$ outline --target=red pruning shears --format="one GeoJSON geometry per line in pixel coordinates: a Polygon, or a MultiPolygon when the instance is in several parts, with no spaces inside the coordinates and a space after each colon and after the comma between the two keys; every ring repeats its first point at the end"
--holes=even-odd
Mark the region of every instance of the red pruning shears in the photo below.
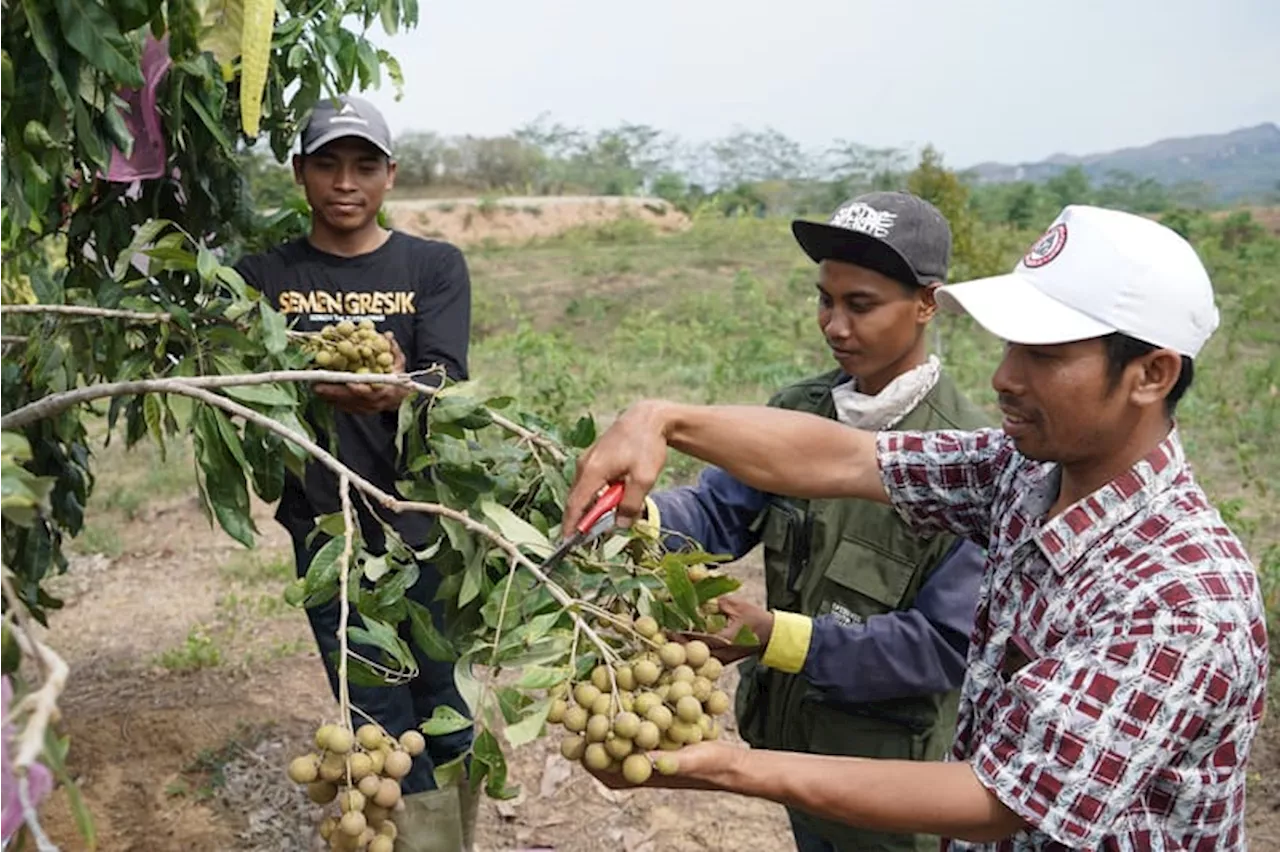
{"type": "Polygon", "coordinates": [[[544,569],[548,570],[554,567],[576,547],[589,543],[613,529],[616,518],[616,510],[622,499],[625,489],[624,483],[612,483],[600,491],[595,502],[576,524],[574,533],[560,543],[544,562],[544,569]]]}

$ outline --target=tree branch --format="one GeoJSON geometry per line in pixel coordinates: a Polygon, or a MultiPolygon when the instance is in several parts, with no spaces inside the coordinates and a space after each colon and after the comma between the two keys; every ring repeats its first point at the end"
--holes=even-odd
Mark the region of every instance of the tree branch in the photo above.
{"type": "Polygon", "coordinates": [[[169,322],[173,316],[166,312],[148,312],[75,305],[30,304],[15,304],[13,305],[0,305],[0,314],[47,314],[122,319],[149,322],[169,322]]]}
{"type": "MultiPolygon", "coordinates": [[[[114,393],[95,396],[156,392],[184,395],[221,409],[287,439],[308,453],[337,476],[347,478],[352,486],[394,513],[419,512],[451,518],[469,531],[487,539],[504,552],[510,560],[529,570],[548,590],[554,599],[570,610],[570,615],[601,653],[606,661],[616,661],[617,655],[581,617],[574,609],[577,601],[505,537],[461,511],[436,503],[403,500],[385,492],[352,470],[313,440],[242,404],[207,390],[203,385],[220,381],[225,385],[231,378],[253,379],[257,376],[180,378],[116,383],[114,393]]],[[[67,397],[78,392],[72,391],[46,398],[17,410],[0,419],[0,429],[15,428],[61,410],[71,403],[49,407],[41,414],[28,414],[16,421],[17,415],[28,412],[47,401],[67,397]]],[[[324,381],[331,381],[336,377],[348,382],[375,377],[317,371],[294,371],[275,375],[295,375],[312,380],[315,375],[325,376],[324,381]]],[[[395,376],[377,376],[382,379],[399,379],[395,376]]],[[[110,387],[102,384],[97,389],[110,387]]]]}
{"type": "Polygon", "coordinates": [[[566,461],[566,456],[555,443],[547,438],[520,425],[494,412],[489,410],[490,417],[496,425],[544,449],[558,462],[566,461]]]}

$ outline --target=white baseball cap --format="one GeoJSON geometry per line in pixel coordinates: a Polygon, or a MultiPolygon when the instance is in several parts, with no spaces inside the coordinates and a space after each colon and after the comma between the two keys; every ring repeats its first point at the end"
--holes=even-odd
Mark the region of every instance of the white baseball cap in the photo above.
{"type": "Polygon", "coordinates": [[[1084,340],[1117,332],[1194,358],[1219,324],[1219,316],[1208,274],[1193,247],[1173,230],[1142,216],[1090,206],[1068,205],[1009,274],[940,287],[936,298],[945,309],[967,313],[994,335],[1011,342],[1032,345],[1046,345],[1084,340]]]}

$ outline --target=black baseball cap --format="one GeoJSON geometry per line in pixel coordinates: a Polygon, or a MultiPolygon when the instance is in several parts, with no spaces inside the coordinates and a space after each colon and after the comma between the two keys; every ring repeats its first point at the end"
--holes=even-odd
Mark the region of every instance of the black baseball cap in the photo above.
{"type": "Polygon", "coordinates": [[[340,138],[355,137],[367,140],[389,157],[393,156],[390,130],[382,114],[366,99],[349,95],[343,95],[336,98],[324,97],[317,102],[301,135],[301,150],[304,155],[311,154],[330,142],[340,138]]]}
{"type": "Polygon", "coordinates": [[[946,282],[952,243],[951,229],[946,219],[932,204],[910,193],[879,191],[859,195],[843,203],[826,223],[796,220],[792,224],[793,234],[808,256],[815,261],[837,260],[870,269],[907,284],[923,286],[935,281],[946,282]]]}

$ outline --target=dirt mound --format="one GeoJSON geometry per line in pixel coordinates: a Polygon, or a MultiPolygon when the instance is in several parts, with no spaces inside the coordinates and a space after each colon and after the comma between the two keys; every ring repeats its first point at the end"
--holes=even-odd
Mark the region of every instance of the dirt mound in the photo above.
{"type": "Polygon", "coordinates": [[[533,197],[426,199],[388,199],[385,208],[393,226],[413,235],[443,239],[462,246],[492,241],[502,244],[522,243],[534,238],[555,236],[581,226],[598,226],[626,219],[644,223],[661,232],[680,231],[690,226],[689,217],[661,199],[633,197],[548,196],[533,197]]]}

